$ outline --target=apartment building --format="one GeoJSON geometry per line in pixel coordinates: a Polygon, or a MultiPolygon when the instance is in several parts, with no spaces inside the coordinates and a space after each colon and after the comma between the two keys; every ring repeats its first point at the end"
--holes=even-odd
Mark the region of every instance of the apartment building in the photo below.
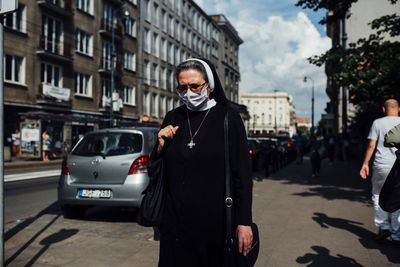
{"type": "MultiPolygon", "coordinates": [[[[47,129],[53,140],[73,144],[86,132],[93,129],[113,126],[126,126],[146,123],[158,126],[167,112],[181,104],[175,91],[176,83],[174,75],[175,66],[185,59],[192,57],[204,57],[213,62],[217,68],[229,99],[237,101],[240,74],[238,64],[238,49],[242,41],[235,30],[223,15],[208,16],[194,1],[184,0],[20,0],[18,11],[4,17],[5,83],[5,135],[9,136],[16,128],[24,127],[36,135],[33,131],[41,132],[47,129]]],[[[26,152],[25,156],[37,156],[41,145],[36,141],[36,148],[26,152]]]]}
{"type": "Polygon", "coordinates": [[[240,94],[240,103],[248,107],[250,118],[247,122],[246,128],[249,133],[265,134],[270,133],[278,133],[283,132],[288,133],[291,137],[295,132],[295,112],[292,100],[292,96],[285,92],[274,91],[276,92],[256,93],[247,92],[240,94]]]}

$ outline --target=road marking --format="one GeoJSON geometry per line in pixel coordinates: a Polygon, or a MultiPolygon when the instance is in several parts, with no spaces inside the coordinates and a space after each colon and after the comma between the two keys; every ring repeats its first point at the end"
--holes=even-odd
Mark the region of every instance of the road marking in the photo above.
{"type": "Polygon", "coordinates": [[[56,170],[41,171],[25,173],[14,174],[4,175],[4,180],[5,182],[9,182],[16,181],[33,179],[40,178],[56,176],[59,176],[61,172],[60,168],[56,170]]]}

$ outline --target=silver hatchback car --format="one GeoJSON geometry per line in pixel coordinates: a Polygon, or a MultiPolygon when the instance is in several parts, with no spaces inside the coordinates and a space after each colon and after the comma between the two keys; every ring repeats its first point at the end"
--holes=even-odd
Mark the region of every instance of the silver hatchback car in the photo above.
{"type": "Polygon", "coordinates": [[[158,128],[113,128],[107,129],[97,130],[87,133],[76,145],[68,156],[62,163],[62,170],[58,186],[58,200],[64,216],[72,218],[76,218],[83,215],[88,207],[97,205],[106,206],[121,206],[140,207],[142,197],[142,193],[148,184],[149,180],[147,172],[147,167],[150,161],[150,154],[157,139],[158,128]]]}

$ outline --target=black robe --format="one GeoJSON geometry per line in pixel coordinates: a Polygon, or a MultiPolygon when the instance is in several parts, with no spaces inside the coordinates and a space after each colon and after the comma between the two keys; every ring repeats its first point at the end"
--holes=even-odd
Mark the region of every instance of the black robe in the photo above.
{"type": "MultiPolygon", "coordinates": [[[[224,204],[225,196],[224,133],[224,118],[228,108],[218,102],[209,112],[197,134],[193,140],[195,145],[191,150],[187,145],[190,141],[189,125],[187,119],[188,113],[193,136],[197,130],[207,111],[193,111],[187,110],[186,106],[181,106],[167,113],[161,128],[171,125],[179,127],[173,139],[167,142],[160,154],[165,158],[167,178],[166,184],[167,190],[166,209],[163,219],[163,223],[160,227],[161,240],[160,261],[163,255],[169,253],[162,249],[173,245],[170,240],[181,244],[213,246],[222,248],[225,235],[225,208],[224,204]]],[[[231,167],[233,183],[235,219],[235,225],[250,225],[252,221],[252,184],[249,154],[246,135],[242,120],[237,112],[229,109],[229,146],[231,167]]],[[[152,161],[157,154],[152,152],[152,161]]]]}

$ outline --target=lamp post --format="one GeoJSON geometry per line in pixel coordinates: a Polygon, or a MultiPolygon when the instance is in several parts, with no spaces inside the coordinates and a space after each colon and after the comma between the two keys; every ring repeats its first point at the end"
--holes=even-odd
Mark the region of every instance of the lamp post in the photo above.
{"type": "Polygon", "coordinates": [[[311,109],[312,107],[312,112],[311,117],[312,115],[311,121],[312,125],[310,130],[311,134],[314,134],[314,81],[311,77],[305,76],[303,81],[306,82],[307,82],[307,79],[310,79],[312,82],[312,105],[311,109]]]}
{"type": "Polygon", "coordinates": [[[130,13],[127,7],[123,6],[121,8],[114,10],[113,9],[112,28],[112,38],[111,65],[112,63],[111,69],[111,73],[110,104],[110,128],[114,127],[114,118],[113,103],[114,105],[113,95],[115,88],[114,74],[115,72],[115,65],[114,59],[116,58],[115,41],[115,21],[119,18],[123,19],[121,20],[125,20],[130,17],[130,13]]]}

